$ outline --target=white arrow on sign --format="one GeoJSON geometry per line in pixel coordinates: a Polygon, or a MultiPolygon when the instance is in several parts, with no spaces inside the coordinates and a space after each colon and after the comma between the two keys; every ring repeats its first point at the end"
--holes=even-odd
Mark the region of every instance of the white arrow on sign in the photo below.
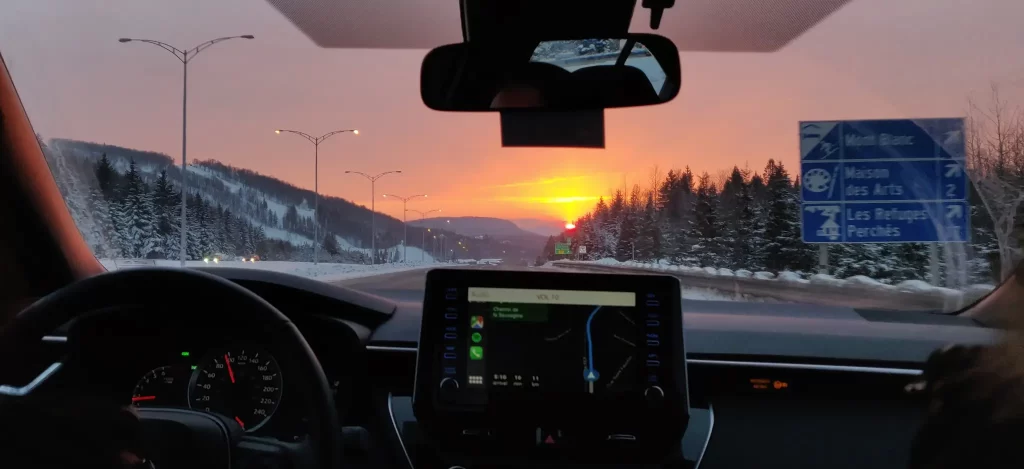
{"type": "Polygon", "coordinates": [[[946,216],[947,219],[959,218],[963,219],[963,207],[960,205],[951,205],[946,207],[947,211],[946,216]]]}
{"type": "Polygon", "coordinates": [[[946,168],[945,177],[949,178],[954,177],[959,177],[961,173],[962,168],[959,163],[952,163],[950,164],[946,164],[945,167],[946,168]]]}

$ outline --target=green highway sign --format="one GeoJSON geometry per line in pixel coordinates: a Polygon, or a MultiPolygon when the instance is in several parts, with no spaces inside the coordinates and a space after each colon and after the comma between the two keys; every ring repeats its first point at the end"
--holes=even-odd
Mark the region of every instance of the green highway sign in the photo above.
{"type": "Polygon", "coordinates": [[[567,255],[571,254],[570,244],[566,243],[555,243],[555,255],[567,255]]]}

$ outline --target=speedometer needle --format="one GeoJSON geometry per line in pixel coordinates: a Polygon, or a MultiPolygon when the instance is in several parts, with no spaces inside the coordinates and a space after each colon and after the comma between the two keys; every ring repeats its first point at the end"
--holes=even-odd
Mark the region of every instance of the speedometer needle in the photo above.
{"type": "Polygon", "coordinates": [[[156,399],[156,395],[150,395],[148,396],[136,396],[132,397],[132,402],[147,401],[156,399]]]}
{"type": "Polygon", "coordinates": [[[229,376],[231,383],[235,383],[235,377],[229,360],[229,356],[228,354],[224,354],[224,358],[229,375],[229,376]]]}

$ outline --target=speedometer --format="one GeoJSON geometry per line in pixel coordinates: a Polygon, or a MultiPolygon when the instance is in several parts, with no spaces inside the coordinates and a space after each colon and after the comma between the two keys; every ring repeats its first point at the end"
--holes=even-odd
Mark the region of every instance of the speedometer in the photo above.
{"type": "Polygon", "coordinates": [[[280,401],[282,390],[282,378],[278,364],[272,355],[254,350],[240,349],[220,351],[207,356],[200,363],[192,377],[189,389],[189,404],[191,409],[219,413],[233,419],[247,432],[252,432],[264,425],[276,411],[280,401]]]}

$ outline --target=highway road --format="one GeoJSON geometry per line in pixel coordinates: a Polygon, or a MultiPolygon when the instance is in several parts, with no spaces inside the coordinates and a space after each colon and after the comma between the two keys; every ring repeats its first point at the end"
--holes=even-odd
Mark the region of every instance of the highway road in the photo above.
{"type": "Polygon", "coordinates": [[[421,301],[423,298],[426,276],[429,269],[418,269],[402,272],[364,277],[332,282],[333,284],[350,288],[397,301],[421,301]]]}
{"type": "MultiPolygon", "coordinates": [[[[422,301],[424,295],[426,275],[430,269],[418,269],[407,271],[338,281],[333,284],[350,288],[390,299],[396,301],[422,301]]],[[[457,267],[465,269],[512,270],[549,270],[566,271],[564,269],[529,267],[481,266],[468,265],[457,267]]]]}

